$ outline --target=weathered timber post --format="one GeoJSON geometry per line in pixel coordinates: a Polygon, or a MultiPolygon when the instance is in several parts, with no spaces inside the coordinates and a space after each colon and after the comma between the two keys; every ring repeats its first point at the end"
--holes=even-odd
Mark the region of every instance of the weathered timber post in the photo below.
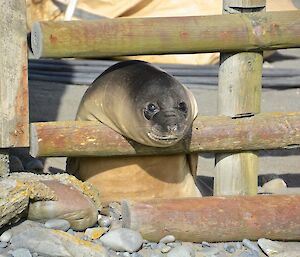
{"type": "Polygon", "coordinates": [[[179,240],[191,242],[199,242],[206,241],[210,242],[237,241],[247,238],[252,240],[256,240],[263,237],[274,240],[300,240],[300,195],[258,195],[256,196],[238,196],[168,199],[153,199],[145,201],[122,201],[122,207],[123,227],[133,229],[138,231],[142,234],[143,238],[152,241],[158,241],[163,237],[169,234],[173,235],[179,240]]]}
{"type": "Polygon", "coordinates": [[[8,173],[8,147],[23,147],[29,145],[29,131],[28,108],[27,64],[27,46],[26,23],[26,5],[25,0],[15,0],[13,1],[2,1],[0,7],[1,26],[0,27],[0,115],[0,177],[8,173]]]}
{"type": "MultiPolygon", "coordinates": [[[[219,114],[223,114],[229,116],[237,118],[242,117],[248,114],[256,114],[260,112],[262,69],[262,65],[263,59],[262,52],[243,52],[239,53],[221,54],[219,74],[218,109],[219,114]]],[[[243,152],[238,154],[229,153],[216,155],[216,174],[214,188],[214,195],[255,195],[257,192],[257,181],[258,159],[256,152],[243,152]]],[[[223,12],[228,14],[235,13],[256,12],[265,10],[265,0],[223,0],[223,12]]],[[[253,24],[253,28],[258,32],[255,33],[260,33],[260,27],[253,24]]]]}
{"type": "Polygon", "coordinates": [[[190,53],[211,52],[225,52],[229,53],[241,51],[249,51],[272,50],[280,48],[287,48],[300,47],[300,28],[299,11],[285,11],[283,12],[253,13],[226,15],[200,16],[141,18],[126,18],[102,19],[95,21],[45,21],[33,23],[31,37],[31,47],[36,58],[89,57],[108,57],[129,55],[190,53]]]}
{"type": "Polygon", "coordinates": [[[71,121],[31,123],[30,136],[30,151],[32,156],[43,156],[47,157],[56,156],[94,156],[147,155],[156,155],[180,153],[193,153],[207,151],[216,151],[220,152],[254,150],[262,149],[289,148],[300,148],[300,112],[296,113],[263,113],[242,119],[232,119],[226,116],[199,116],[194,120],[190,138],[181,141],[173,146],[156,148],[143,145],[132,142],[105,125],[95,121],[71,121]]]}

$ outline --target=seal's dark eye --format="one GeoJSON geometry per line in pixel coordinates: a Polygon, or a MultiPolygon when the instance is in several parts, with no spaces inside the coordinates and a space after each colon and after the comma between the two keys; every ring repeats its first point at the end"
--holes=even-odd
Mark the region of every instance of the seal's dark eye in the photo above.
{"type": "Polygon", "coordinates": [[[187,111],[187,106],[185,102],[180,102],[178,105],[178,109],[181,111],[186,113],[187,111]]]}
{"type": "Polygon", "coordinates": [[[152,119],[152,118],[155,114],[159,112],[159,107],[152,103],[150,103],[145,107],[144,112],[144,117],[148,120],[152,119]]]}
{"type": "Polygon", "coordinates": [[[147,109],[148,111],[153,112],[154,112],[158,109],[157,106],[152,103],[150,103],[149,105],[148,103],[147,109]]]}

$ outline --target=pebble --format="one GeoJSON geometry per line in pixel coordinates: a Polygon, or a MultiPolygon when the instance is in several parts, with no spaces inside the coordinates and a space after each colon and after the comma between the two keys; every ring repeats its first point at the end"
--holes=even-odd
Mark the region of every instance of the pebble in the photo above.
{"type": "Polygon", "coordinates": [[[236,249],[241,250],[242,248],[242,243],[241,242],[237,242],[236,245],[236,249]]]}
{"type": "Polygon", "coordinates": [[[279,178],[278,178],[271,180],[263,185],[262,188],[265,191],[263,192],[272,193],[278,193],[287,188],[287,186],[283,179],[279,178]]]}
{"type": "Polygon", "coordinates": [[[62,219],[50,219],[45,222],[45,227],[50,229],[54,229],[58,230],[67,231],[70,229],[70,225],[69,221],[62,219]]]}
{"type": "Polygon", "coordinates": [[[254,243],[252,242],[248,239],[243,239],[242,244],[243,242],[243,245],[249,249],[258,252],[256,253],[260,252],[260,250],[258,246],[254,243]]]}
{"type": "Polygon", "coordinates": [[[0,241],[3,242],[9,242],[11,240],[12,236],[11,230],[10,232],[9,230],[4,232],[3,232],[0,237],[0,241]]]}
{"type": "Polygon", "coordinates": [[[242,253],[237,257],[260,257],[260,256],[257,251],[249,250],[251,251],[247,251],[242,253]]]}
{"type": "Polygon", "coordinates": [[[72,229],[71,228],[67,230],[67,234],[68,233],[71,235],[75,235],[77,233],[72,229]]]}
{"type": "Polygon", "coordinates": [[[111,230],[100,238],[100,241],[106,246],[115,251],[125,251],[131,253],[135,252],[140,249],[143,243],[143,239],[140,233],[136,231],[130,229],[124,228],[118,228],[120,229],[111,230]]]}
{"type": "Polygon", "coordinates": [[[8,244],[7,242],[0,242],[0,248],[6,248],[8,244]]]}
{"type": "Polygon", "coordinates": [[[0,249],[0,257],[8,257],[6,256],[11,257],[13,256],[10,254],[9,255],[6,249],[0,249]]]}
{"type": "Polygon", "coordinates": [[[159,249],[160,249],[166,246],[166,244],[164,243],[159,242],[157,245],[159,249]]]}
{"type": "Polygon", "coordinates": [[[116,220],[120,219],[122,215],[121,212],[121,206],[120,204],[116,202],[113,202],[109,204],[110,212],[111,217],[116,220]]]}
{"type": "Polygon", "coordinates": [[[131,254],[131,257],[144,257],[142,255],[136,252],[135,252],[131,254]]]}
{"type": "Polygon", "coordinates": [[[167,246],[162,247],[161,250],[162,253],[168,253],[172,248],[171,247],[166,245],[167,246]]]}
{"type": "Polygon", "coordinates": [[[149,242],[145,240],[143,242],[142,248],[150,248],[151,245],[150,242],[149,242]]]}
{"type": "Polygon", "coordinates": [[[100,238],[103,234],[107,232],[107,228],[97,227],[93,228],[87,228],[84,234],[88,240],[94,240],[100,238]]]}
{"type": "Polygon", "coordinates": [[[280,253],[284,251],[283,247],[280,244],[268,239],[262,238],[261,237],[258,241],[258,245],[260,246],[264,253],[265,253],[269,256],[273,256],[280,253]]]}
{"type": "Polygon", "coordinates": [[[178,243],[178,245],[183,245],[181,246],[189,247],[195,251],[196,252],[201,251],[203,249],[201,244],[189,242],[180,242],[182,243],[178,243]]]}
{"type": "Polygon", "coordinates": [[[32,257],[32,256],[29,250],[25,248],[17,248],[19,249],[9,251],[8,253],[12,255],[14,257],[32,257]]]}
{"type": "Polygon", "coordinates": [[[204,241],[201,243],[203,247],[210,247],[210,244],[208,242],[204,241]]]}
{"type": "Polygon", "coordinates": [[[79,257],[107,257],[107,250],[103,246],[82,240],[63,231],[39,227],[32,227],[22,231],[18,234],[14,235],[11,240],[11,246],[13,249],[22,248],[28,248],[29,251],[36,252],[42,256],[79,257]]]}
{"type": "Polygon", "coordinates": [[[161,253],[159,250],[154,250],[147,248],[143,248],[138,252],[141,256],[146,257],[165,257],[166,255],[161,253]]]}
{"type": "Polygon", "coordinates": [[[236,247],[234,245],[225,243],[223,246],[225,251],[230,253],[234,253],[236,251],[236,247]]]}
{"type": "Polygon", "coordinates": [[[172,243],[167,243],[167,245],[173,248],[180,245],[180,243],[178,242],[170,242],[172,243]]]}
{"type": "Polygon", "coordinates": [[[299,251],[290,251],[289,250],[285,251],[285,252],[274,255],[274,257],[300,257],[300,255],[299,251]]]}
{"type": "Polygon", "coordinates": [[[150,248],[153,249],[158,249],[159,247],[157,243],[150,243],[150,248]]]}
{"type": "Polygon", "coordinates": [[[210,247],[206,247],[202,248],[199,252],[203,254],[210,255],[218,254],[220,251],[217,247],[212,246],[210,247]]]}
{"type": "Polygon", "coordinates": [[[176,240],[174,236],[172,235],[166,235],[165,237],[161,238],[159,242],[162,243],[164,243],[165,244],[174,242],[176,240]]]}
{"type": "Polygon", "coordinates": [[[167,257],[193,257],[195,256],[195,252],[191,249],[188,247],[182,246],[178,246],[174,248],[169,252],[167,253],[167,257]]]}
{"type": "Polygon", "coordinates": [[[106,216],[102,216],[99,220],[98,218],[98,223],[100,227],[108,227],[110,226],[112,222],[111,218],[110,218],[106,216]]]}
{"type": "Polygon", "coordinates": [[[113,219],[110,226],[110,230],[112,230],[122,228],[122,222],[118,221],[120,220],[115,220],[113,219]]]}

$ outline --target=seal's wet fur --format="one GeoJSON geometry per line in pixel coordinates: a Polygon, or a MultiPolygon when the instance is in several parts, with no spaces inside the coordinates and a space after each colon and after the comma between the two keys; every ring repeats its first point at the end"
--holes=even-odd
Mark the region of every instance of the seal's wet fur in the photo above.
{"type": "MultiPolygon", "coordinates": [[[[165,147],[175,144],[186,136],[191,127],[193,119],[197,116],[197,104],[191,92],[173,77],[162,70],[142,61],[125,61],[114,65],[102,73],[92,84],[86,92],[80,104],[76,118],[78,120],[96,120],[103,123],[124,136],[142,144],[157,147],[165,147]]],[[[196,172],[197,155],[189,156],[182,154],[175,155],[153,156],[111,157],[91,157],[69,158],[67,164],[67,170],[84,180],[88,180],[96,186],[105,201],[110,201],[124,199],[145,199],[155,197],[178,197],[201,196],[193,180],[196,172]]]]}

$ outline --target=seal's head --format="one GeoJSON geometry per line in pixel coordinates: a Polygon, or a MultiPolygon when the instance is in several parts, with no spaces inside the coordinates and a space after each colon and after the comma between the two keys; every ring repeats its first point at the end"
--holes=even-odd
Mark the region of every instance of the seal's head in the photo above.
{"type": "Polygon", "coordinates": [[[175,144],[184,137],[191,126],[193,120],[191,103],[185,88],[181,84],[168,74],[160,71],[158,74],[153,74],[153,77],[136,86],[139,90],[132,90],[132,97],[137,105],[135,111],[138,119],[143,126],[141,129],[136,128],[145,135],[140,134],[143,139],[143,143],[145,144],[157,146],[167,146],[175,144]]]}
{"type": "Polygon", "coordinates": [[[178,81],[172,76],[160,69],[153,66],[148,63],[140,61],[132,61],[127,62],[130,68],[135,70],[135,75],[127,83],[131,85],[127,87],[129,100],[126,104],[130,106],[131,117],[129,127],[134,127],[134,138],[129,133],[129,137],[140,143],[147,145],[161,147],[173,145],[182,139],[187,133],[191,127],[193,119],[195,118],[196,106],[195,100],[190,92],[178,81]]]}
{"type": "Polygon", "coordinates": [[[81,103],[77,117],[78,119],[85,120],[97,119],[124,136],[144,145],[159,147],[164,147],[173,145],[182,139],[188,132],[197,113],[197,105],[193,96],[190,91],[172,76],[162,70],[142,61],[126,61],[115,64],[101,74],[87,91],[81,103]]]}

